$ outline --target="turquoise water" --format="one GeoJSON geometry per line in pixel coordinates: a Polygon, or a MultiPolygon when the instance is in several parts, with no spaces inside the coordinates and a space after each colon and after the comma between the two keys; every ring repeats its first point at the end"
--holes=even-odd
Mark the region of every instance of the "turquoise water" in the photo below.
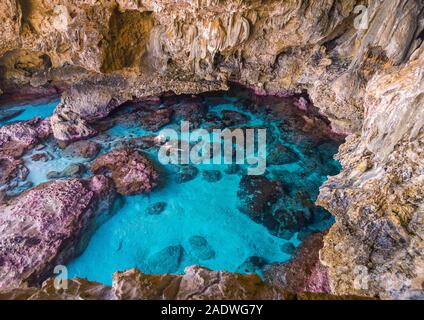
{"type": "MultiPolygon", "coordinates": [[[[249,257],[261,257],[265,264],[289,261],[292,253],[282,249],[289,244],[298,247],[305,235],[328,228],[334,220],[327,212],[312,205],[318,194],[320,185],[331,175],[337,174],[341,167],[333,158],[341,141],[337,138],[318,136],[314,130],[308,132],[300,125],[302,117],[301,111],[294,109],[290,100],[280,104],[260,98],[251,99],[222,93],[217,102],[216,93],[210,97],[206,95],[201,98],[209,107],[208,114],[221,117],[223,110],[237,111],[248,117],[249,121],[241,126],[254,126],[268,129],[269,138],[267,148],[268,154],[279,143],[296,152],[298,161],[283,165],[268,165],[265,176],[269,179],[282,181],[285,189],[284,204],[280,198],[273,207],[274,212],[279,206],[291,211],[306,210],[315,216],[303,229],[283,235],[272,232],[267,223],[257,223],[238,209],[240,200],[237,194],[245,165],[238,174],[228,174],[226,165],[196,165],[199,172],[192,181],[177,184],[176,177],[177,166],[156,164],[161,173],[163,184],[149,195],[140,195],[122,198],[123,203],[111,218],[100,226],[94,233],[85,251],[68,265],[68,277],[81,277],[108,284],[114,272],[136,267],[147,273],[183,273],[185,266],[200,265],[216,270],[262,273],[263,265],[253,268],[240,268],[249,257]],[[212,169],[220,171],[222,178],[215,182],[207,182],[201,172],[212,169]],[[149,212],[151,205],[161,203],[164,209],[155,215],[149,212]],[[307,201],[300,201],[299,194],[307,194],[307,201]],[[255,112],[251,111],[251,105],[255,105],[255,112]]],[[[65,157],[54,141],[50,139],[43,150],[30,152],[25,158],[25,164],[30,170],[29,180],[35,185],[48,180],[46,174],[51,170],[62,171],[68,164],[79,162],[89,166],[88,160],[65,157]],[[48,162],[31,161],[31,155],[45,151],[51,156],[48,162]]],[[[121,121],[133,110],[131,105],[128,110],[124,108],[110,117],[115,125],[92,139],[102,145],[101,153],[109,152],[120,140],[154,134],[140,128],[136,122],[121,121]]],[[[32,118],[38,112],[47,117],[52,111],[53,104],[38,107],[38,111],[30,105],[20,116],[20,120],[32,118]]],[[[157,162],[157,149],[148,149],[149,158],[157,162]]],[[[164,127],[178,129],[179,123],[173,122],[164,127]]],[[[206,128],[211,124],[203,123],[201,128],[206,128]]]]}
{"type": "Polygon", "coordinates": [[[55,100],[47,103],[35,104],[26,104],[18,106],[11,107],[3,110],[12,111],[22,111],[21,113],[14,117],[10,119],[4,121],[0,121],[0,125],[11,123],[17,121],[28,120],[38,116],[38,117],[45,118],[49,117],[53,112],[56,107],[59,103],[59,100],[55,100]]]}

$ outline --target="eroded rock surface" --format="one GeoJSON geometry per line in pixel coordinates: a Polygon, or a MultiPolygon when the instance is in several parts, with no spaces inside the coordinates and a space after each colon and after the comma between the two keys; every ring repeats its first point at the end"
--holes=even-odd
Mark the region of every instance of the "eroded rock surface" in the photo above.
{"type": "MultiPolygon", "coordinates": [[[[227,88],[230,80],[249,86],[260,94],[284,95],[307,90],[312,101],[331,122],[334,131],[351,134],[338,156],[345,169],[340,175],[329,180],[322,189],[319,203],[329,209],[336,217],[336,224],[325,238],[320,260],[328,267],[332,291],[338,294],[361,293],[389,298],[411,298],[423,295],[423,163],[423,46],[423,2],[419,0],[378,1],[374,0],[254,1],[216,0],[212,1],[124,0],[106,2],[7,0],[0,3],[0,68],[0,93],[23,91],[36,93],[63,88],[68,89],[51,120],[54,137],[66,143],[95,135],[94,123],[114,110],[124,101],[169,92],[190,94],[227,88]],[[356,275],[366,270],[368,286],[357,285],[356,275]]],[[[8,172],[16,172],[8,159],[8,172]]],[[[299,102],[300,109],[308,108],[306,103],[299,102]]]]}
{"type": "Polygon", "coordinates": [[[106,176],[95,176],[88,181],[78,180],[56,181],[42,184],[12,199],[7,204],[0,206],[0,288],[14,288],[24,284],[34,285],[41,282],[51,275],[54,267],[65,264],[82,251],[87,243],[90,228],[94,228],[94,219],[103,214],[107,214],[115,195],[113,184],[106,176]]]}
{"type": "Polygon", "coordinates": [[[123,195],[130,195],[140,193],[150,193],[157,184],[158,174],[152,163],[146,156],[135,149],[127,148],[122,149],[116,149],[108,153],[97,158],[91,168],[91,172],[96,173],[111,172],[113,181],[119,193],[123,195]]]}

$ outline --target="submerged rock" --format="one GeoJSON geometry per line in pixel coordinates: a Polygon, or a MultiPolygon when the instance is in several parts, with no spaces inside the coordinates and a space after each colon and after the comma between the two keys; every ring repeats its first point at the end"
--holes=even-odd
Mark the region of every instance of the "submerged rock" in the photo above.
{"type": "Polygon", "coordinates": [[[0,191],[6,191],[15,188],[17,185],[25,180],[29,173],[29,170],[25,166],[23,161],[12,157],[7,155],[3,155],[2,156],[0,152],[0,191]]]}
{"type": "Polygon", "coordinates": [[[267,263],[268,263],[264,258],[257,256],[251,256],[244,261],[243,264],[238,267],[237,272],[244,273],[256,273],[264,268],[267,263]]]}
{"type": "Polygon", "coordinates": [[[146,212],[149,215],[158,215],[162,213],[165,209],[167,204],[164,202],[159,202],[152,204],[147,207],[146,212]]]}
{"type": "Polygon", "coordinates": [[[25,111],[23,110],[25,109],[20,109],[16,110],[0,110],[0,122],[2,121],[6,121],[12,119],[16,117],[25,111]]]}
{"type": "Polygon", "coordinates": [[[45,183],[27,191],[0,207],[0,262],[0,288],[6,288],[17,287],[25,283],[32,285],[38,284],[52,274],[53,268],[57,265],[64,265],[81,252],[88,240],[86,233],[90,230],[95,218],[103,213],[109,207],[102,204],[112,204],[115,195],[113,186],[106,177],[93,177],[89,181],[79,180],[56,181],[45,183]]]}
{"type": "Polygon", "coordinates": [[[197,175],[199,171],[197,168],[191,165],[182,165],[179,170],[176,174],[176,182],[180,184],[183,183],[190,181],[196,178],[197,175]]]}
{"type": "Polygon", "coordinates": [[[270,165],[283,165],[293,163],[299,161],[299,157],[294,151],[280,143],[276,143],[276,144],[271,146],[269,154],[267,156],[267,164],[270,165]]]}
{"type": "Polygon", "coordinates": [[[152,163],[143,153],[131,148],[123,148],[121,149],[116,149],[108,153],[97,158],[92,165],[91,170],[94,173],[110,172],[118,192],[123,195],[131,195],[151,192],[157,184],[159,176],[152,163]]]}
{"type": "Polygon", "coordinates": [[[216,182],[222,179],[222,173],[218,170],[206,170],[202,172],[203,179],[210,183],[216,182]]]}
{"type": "Polygon", "coordinates": [[[34,154],[31,156],[31,160],[37,162],[39,161],[46,162],[50,160],[50,157],[48,153],[46,153],[42,152],[44,153],[38,153],[34,154]]]}
{"type": "Polygon", "coordinates": [[[270,211],[273,204],[275,204],[283,191],[280,181],[272,181],[263,176],[252,176],[246,175],[242,177],[239,185],[239,189],[237,195],[239,198],[239,210],[247,215],[257,222],[262,220],[264,214],[270,211]]]}
{"type": "Polygon", "coordinates": [[[174,119],[178,124],[182,121],[189,121],[192,128],[197,128],[202,123],[205,118],[208,111],[208,106],[205,104],[197,102],[184,102],[180,104],[173,107],[174,111],[174,119]]]}
{"type": "Polygon", "coordinates": [[[239,173],[241,169],[240,165],[236,164],[230,164],[232,165],[228,165],[226,169],[223,171],[227,174],[232,175],[237,174],[239,173]]]}
{"type": "Polygon", "coordinates": [[[299,211],[301,210],[287,210],[282,208],[275,211],[273,215],[276,220],[277,220],[279,224],[281,229],[284,229],[295,232],[299,231],[310,224],[312,221],[312,213],[307,210],[299,211]]]}
{"type": "Polygon", "coordinates": [[[82,141],[77,141],[72,143],[66,147],[63,151],[63,155],[67,157],[76,158],[94,159],[98,154],[99,153],[101,148],[100,144],[97,143],[93,141],[81,140],[82,141]]]}
{"type": "Polygon", "coordinates": [[[214,258],[215,256],[215,252],[204,237],[197,235],[193,236],[189,238],[189,243],[191,247],[192,251],[193,255],[200,260],[209,260],[214,258]]]}
{"type": "Polygon", "coordinates": [[[242,113],[232,110],[223,110],[222,113],[222,121],[224,125],[228,127],[247,124],[246,123],[250,120],[250,117],[242,113]]]}
{"type": "Polygon", "coordinates": [[[281,250],[285,253],[289,255],[291,255],[295,252],[296,248],[292,243],[288,242],[286,243],[281,246],[281,250]]]}
{"type": "Polygon", "coordinates": [[[79,163],[74,163],[76,164],[71,164],[67,166],[64,170],[60,171],[51,171],[47,173],[47,178],[50,179],[69,178],[73,178],[80,177],[85,173],[86,169],[84,165],[79,163]]]}
{"type": "Polygon", "coordinates": [[[159,147],[161,145],[165,143],[161,138],[160,136],[152,135],[147,135],[143,136],[132,138],[117,141],[117,142],[113,144],[115,148],[123,148],[127,147],[131,148],[148,149],[155,147],[159,147]]]}
{"type": "Polygon", "coordinates": [[[181,245],[177,245],[173,246],[169,246],[154,254],[148,258],[147,267],[148,273],[156,273],[160,274],[175,273],[177,272],[182,259],[183,254],[184,250],[181,245]]]}
{"type": "Polygon", "coordinates": [[[173,113],[173,109],[157,109],[159,110],[154,110],[144,113],[143,111],[140,115],[140,120],[141,126],[144,130],[151,131],[157,131],[163,127],[164,126],[171,122],[171,118],[173,113]]]}

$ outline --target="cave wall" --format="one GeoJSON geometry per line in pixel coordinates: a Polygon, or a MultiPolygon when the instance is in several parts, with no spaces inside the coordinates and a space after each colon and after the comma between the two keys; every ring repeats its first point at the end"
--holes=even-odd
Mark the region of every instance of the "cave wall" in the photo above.
{"type": "Polygon", "coordinates": [[[343,165],[343,172],[323,185],[319,202],[334,214],[337,222],[326,237],[320,260],[328,267],[333,291],[338,294],[360,293],[385,297],[408,297],[422,294],[423,272],[423,166],[423,50],[424,0],[177,0],[123,0],[4,0],[0,6],[0,93],[32,87],[62,86],[67,89],[51,120],[54,137],[63,141],[81,139],[94,133],[89,125],[127,100],[172,91],[179,93],[194,93],[227,88],[229,80],[249,86],[261,94],[283,95],[307,90],[312,101],[331,122],[335,131],[351,135],[338,156],[343,165]],[[367,286],[358,286],[358,272],[366,277],[367,286]]]}

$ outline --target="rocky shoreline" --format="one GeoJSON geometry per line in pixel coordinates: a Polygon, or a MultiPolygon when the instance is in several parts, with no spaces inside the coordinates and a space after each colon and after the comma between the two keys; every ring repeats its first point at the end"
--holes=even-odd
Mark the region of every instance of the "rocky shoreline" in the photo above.
{"type": "MultiPolygon", "coordinates": [[[[50,135],[63,145],[95,135],[99,122],[127,101],[149,99],[166,93],[191,94],[228,89],[231,81],[253,88],[257,93],[282,96],[307,92],[313,104],[331,122],[332,131],[350,135],[337,156],[344,169],[338,176],[330,178],[321,189],[318,204],[328,209],[336,218],[336,222],[324,239],[324,246],[319,253],[319,261],[327,268],[330,292],[337,295],[363,295],[388,299],[422,298],[424,278],[424,178],[424,105],[423,100],[424,84],[423,3],[418,0],[375,1],[347,0],[342,2],[326,0],[283,2],[279,1],[166,1],[108,1],[103,4],[75,1],[30,1],[30,11],[17,0],[6,0],[0,4],[0,69],[0,93],[15,95],[22,88],[34,88],[35,92],[51,92],[51,88],[65,88],[60,104],[51,118],[35,128],[36,119],[20,124],[16,127],[2,126],[0,134],[2,175],[1,184],[4,190],[21,181],[26,172],[19,159],[25,151],[50,135]],[[356,16],[354,9],[363,4],[368,10],[368,28],[355,28],[356,16]],[[358,272],[367,278],[367,286],[357,285],[358,272]]],[[[28,210],[18,204],[11,205],[2,195],[2,210],[13,216],[15,210],[28,210]]],[[[26,192],[25,197],[31,197],[43,191],[36,188],[26,192]]],[[[79,189],[91,191],[78,179],[79,189]]],[[[85,206],[79,214],[85,216],[85,206]]],[[[7,244],[11,240],[2,234],[7,244]]]]}

